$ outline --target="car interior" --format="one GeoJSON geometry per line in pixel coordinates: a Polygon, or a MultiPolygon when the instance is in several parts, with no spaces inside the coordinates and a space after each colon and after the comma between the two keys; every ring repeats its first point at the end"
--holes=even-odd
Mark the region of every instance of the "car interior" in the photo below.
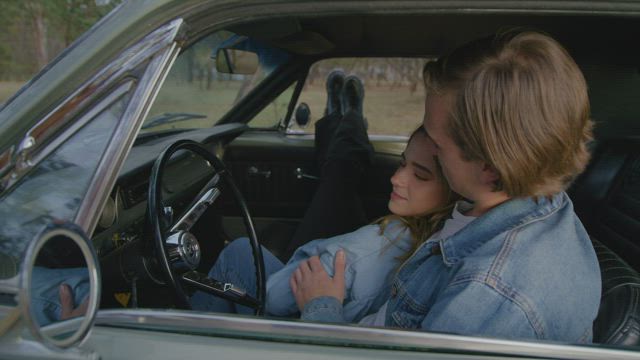
{"type": "MultiPolygon", "coordinates": [[[[140,254],[149,246],[146,202],[149,190],[149,180],[154,162],[163,149],[178,140],[187,139],[199,142],[222,160],[243,196],[255,224],[258,241],[278,255],[283,256],[297,225],[301,220],[318,184],[312,131],[292,132],[294,114],[312,65],[327,59],[360,58],[433,58],[471,39],[513,27],[545,31],[564,45],[582,69],[589,85],[592,115],[596,125],[591,161],[587,169],[568,190],[576,211],[592,239],[600,262],[603,288],[599,314],[594,324],[594,342],[615,345],[640,345],[640,242],[636,236],[640,231],[640,137],[640,104],[633,95],[640,87],[640,51],[628,42],[640,33],[636,19],[601,15],[568,15],[560,13],[554,16],[521,15],[433,14],[397,15],[390,14],[293,17],[247,22],[229,27],[226,31],[261,42],[290,54],[284,66],[279,66],[216,120],[214,126],[185,129],[168,129],[155,133],[141,132],[130,152],[92,239],[101,259],[103,286],[101,307],[176,307],[171,289],[160,285],[159,274],[148,269],[140,254]],[[271,126],[254,126],[252,120],[284,93],[283,111],[271,126]],[[133,293],[138,295],[123,303],[117,293],[133,293]]],[[[245,233],[241,206],[231,192],[223,189],[221,196],[191,230],[199,240],[204,255],[197,270],[206,273],[225,243],[245,233]]],[[[169,219],[174,219],[193,202],[202,187],[212,177],[211,164],[192,154],[177,153],[169,163],[163,187],[163,199],[174,208],[169,219]]],[[[407,136],[370,135],[377,154],[362,195],[370,221],[384,215],[391,187],[388,181],[398,161],[407,136]]],[[[186,50],[218,29],[205,30],[208,18],[204,15],[190,20],[197,32],[187,34],[186,50]]],[[[176,105],[174,113],[188,113],[193,111],[176,105]]],[[[423,120],[416,117],[415,127],[423,120]]]]}

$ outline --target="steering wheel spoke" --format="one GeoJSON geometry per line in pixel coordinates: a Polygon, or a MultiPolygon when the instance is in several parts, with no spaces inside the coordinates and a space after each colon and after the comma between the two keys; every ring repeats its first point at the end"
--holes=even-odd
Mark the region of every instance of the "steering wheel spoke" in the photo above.
{"type": "MultiPolygon", "coordinates": [[[[184,231],[189,231],[192,227],[221,194],[220,190],[216,187],[211,187],[207,186],[201,195],[185,213],[171,228],[168,232],[173,233],[181,230],[184,231]]],[[[219,174],[214,175],[215,185],[219,180],[219,174]]]]}
{"type": "Polygon", "coordinates": [[[256,308],[260,306],[260,302],[252,296],[247,294],[246,290],[239,287],[231,283],[227,283],[216,280],[196,271],[191,271],[184,273],[181,277],[182,283],[189,285],[203,291],[236,303],[238,304],[247,306],[252,308],[256,308]]]}

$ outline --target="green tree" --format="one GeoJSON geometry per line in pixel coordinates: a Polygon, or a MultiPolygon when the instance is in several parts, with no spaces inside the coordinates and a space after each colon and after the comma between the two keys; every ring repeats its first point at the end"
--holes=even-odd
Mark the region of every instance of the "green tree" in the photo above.
{"type": "Polygon", "coordinates": [[[97,5],[95,0],[0,0],[0,57],[0,80],[26,80],[45,65],[104,15],[113,9],[121,0],[113,0],[104,6],[97,5]]]}

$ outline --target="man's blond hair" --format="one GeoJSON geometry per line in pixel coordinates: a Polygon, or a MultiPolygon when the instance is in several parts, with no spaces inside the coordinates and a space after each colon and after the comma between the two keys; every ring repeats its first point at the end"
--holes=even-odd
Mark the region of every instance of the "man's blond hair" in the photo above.
{"type": "Polygon", "coordinates": [[[449,134],[462,151],[463,157],[470,161],[481,161],[493,167],[499,176],[494,190],[506,192],[510,196],[545,196],[564,190],[585,167],[589,159],[587,144],[592,138],[592,128],[586,82],[581,71],[565,49],[549,36],[534,32],[511,32],[474,41],[457,49],[447,56],[425,65],[424,73],[427,95],[451,95],[453,99],[449,119],[449,134]]]}

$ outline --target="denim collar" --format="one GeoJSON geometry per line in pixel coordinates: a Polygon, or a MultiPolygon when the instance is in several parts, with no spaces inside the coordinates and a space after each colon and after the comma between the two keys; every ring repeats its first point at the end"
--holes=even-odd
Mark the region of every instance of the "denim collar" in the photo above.
{"type": "Polygon", "coordinates": [[[473,221],[459,231],[449,237],[439,240],[444,263],[450,267],[474,251],[488,241],[502,233],[532,221],[553,213],[559,209],[569,200],[565,192],[560,192],[549,197],[525,198],[514,198],[499,205],[473,221]]]}

